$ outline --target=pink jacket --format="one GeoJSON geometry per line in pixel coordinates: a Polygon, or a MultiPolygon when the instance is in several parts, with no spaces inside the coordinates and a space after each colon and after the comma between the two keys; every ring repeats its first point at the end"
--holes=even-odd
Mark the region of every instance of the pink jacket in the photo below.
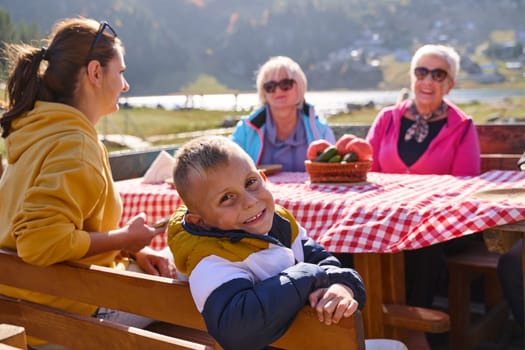
{"type": "Polygon", "coordinates": [[[465,176],[480,175],[480,150],[477,132],[472,119],[466,115],[456,106],[449,101],[445,101],[449,108],[447,121],[436,137],[431,142],[428,148],[412,166],[407,167],[399,157],[397,145],[400,131],[401,119],[409,104],[408,100],[398,105],[386,107],[379,113],[368,133],[367,138],[373,148],[373,160],[372,171],[390,173],[438,174],[448,174],[456,176],[465,176]]]}

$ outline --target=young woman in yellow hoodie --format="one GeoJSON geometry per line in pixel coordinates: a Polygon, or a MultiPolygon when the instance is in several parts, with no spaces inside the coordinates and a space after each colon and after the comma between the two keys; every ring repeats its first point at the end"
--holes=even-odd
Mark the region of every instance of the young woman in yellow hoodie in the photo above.
{"type": "MultiPolygon", "coordinates": [[[[119,93],[129,91],[129,85],[124,77],[124,49],[114,29],[107,23],[84,18],[70,18],[57,23],[47,42],[47,47],[38,48],[26,45],[8,45],[8,59],[14,66],[7,83],[8,108],[0,120],[2,135],[5,140],[8,165],[0,181],[0,223],[0,248],[15,250],[25,262],[42,266],[68,261],[122,268],[127,268],[127,259],[123,258],[122,250],[130,253],[145,272],[171,277],[176,275],[173,263],[147,247],[152,238],[164,231],[165,227],[155,228],[148,225],[144,213],[135,217],[124,227],[118,227],[122,209],[120,197],[114,186],[105,147],[98,139],[95,126],[102,117],[118,110],[119,93]]],[[[0,285],[0,293],[88,315],[96,315],[97,306],[83,305],[15,289],[0,285]]]]}

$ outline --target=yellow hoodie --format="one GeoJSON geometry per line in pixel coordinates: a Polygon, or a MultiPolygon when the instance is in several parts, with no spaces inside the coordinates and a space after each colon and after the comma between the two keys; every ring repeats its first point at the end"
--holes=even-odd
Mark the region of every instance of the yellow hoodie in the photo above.
{"type": "MultiPolygon", "coordinates": [[[[82,259],[90,247],[89,231],[98,232],[117,228],[122,209],[120,198],[114,187],[109,166],[107,150],[98,140],[96,129],[80,111],[65,104],[37,101],[33,110],[13,121],[10,135],[6,138],[6,145],[8,165],[0,181],[1,198],[0,205],[0,247],[17,251],[18,255],[26,262],[41,266],[45,266],[64,261],[69,261],[115,267],[118,251],[108,252],[82,259]]],[[[61,308],[76,313],[91,315],[96,307],[0,285],[0,293],[61,308]]]]}

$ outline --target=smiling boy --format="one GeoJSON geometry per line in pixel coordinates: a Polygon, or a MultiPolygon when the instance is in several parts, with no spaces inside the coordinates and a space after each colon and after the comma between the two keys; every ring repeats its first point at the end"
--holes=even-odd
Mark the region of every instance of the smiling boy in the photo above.
{"type": "Polygon", "coordinates": [[[361,278],[355,270],[341,267],[339,261],[307,235],[305,229],[298,224],[290,212],[274,203],[273,194],[267,189],[265,176],[257,170],[252,160],[242,148],[227,138],[218,136],[199,138],[189,142],[177,151],[174,173],[175,186],[186,206],[178,209],[171,217],[168,229],[168,243],[173,253],[177,269],[188,276],[191,292],[196,305],[206,321],[209,333],[226,349],[260,349],[273,342],[283,335],[300,309],[307,303],[316,310],[319,320],[327,324],[336,323],[343,317],[349,317],[364,306],[365,292],[361,278]]]}

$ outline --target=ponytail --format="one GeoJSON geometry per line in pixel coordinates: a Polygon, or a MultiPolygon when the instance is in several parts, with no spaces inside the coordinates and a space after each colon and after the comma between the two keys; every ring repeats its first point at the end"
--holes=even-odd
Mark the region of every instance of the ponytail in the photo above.
{"type": "Polygon", "coordinates": [[[39,91],[42,78],[40,70],[40,64],[45,57],[47,50],[35,48],[27,45],[7,45],[7,50],[8,56],[16,59],[11,62],[16,61],[16,65],[7,82],[8,106],[8,111],[4,113],[0,121],[0,125],[2,128],[2,138],[8,137],[11,127],[12,121],[18,116],[25,113],[33,108],[39,91]]]}

